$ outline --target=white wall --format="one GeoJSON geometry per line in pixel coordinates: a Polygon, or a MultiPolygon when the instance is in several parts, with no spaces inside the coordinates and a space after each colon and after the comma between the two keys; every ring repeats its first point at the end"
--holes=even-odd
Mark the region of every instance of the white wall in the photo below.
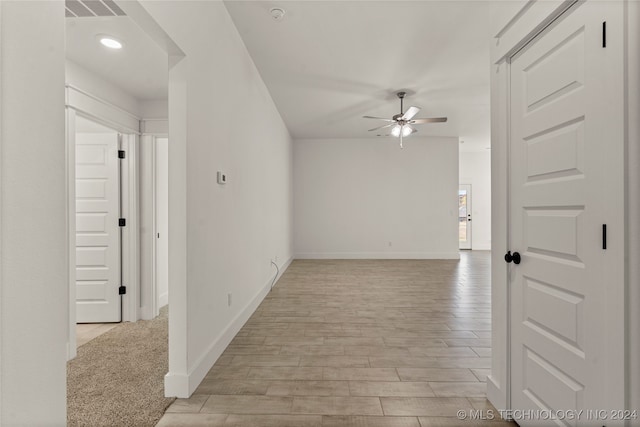
{"type": "Polygon", "coordinates": [[[0,424],[4,426],[62,426],[66,424],[66,358],[68,294],[67,228],[64,92],[64,3],[60,1],[13,2],[1,1],[0,6],[0,232],[0,382],[0,424]]]}
{"type": "Polygon", "coordinates": [[[460,184],[471,184],[472,220],[472,250],[491,250],[491,153],[488,149],[482,152],[460,152],[459,161],[459,180],[460,184]]]}
{"type": "Polygon", "coordinates": [[[170,57],[169,98],[169,181],[170,266],[169,301],[171,308],[169,332],[169,371],[165,384],[167,394],[185,397],[191,393],[266,293],[275,272],[270,260],[277,257],[281,266],[292,257],[291,138],[268,92],[222,2],[149,2],[141,4],[185,54],[184,58],[170,57]],[[228,175],[228,183],[223,186],[216,184],[216,173],[219,169],[228,175]],[[227,305],[227,293],[232,293],[232,306],[227,305]]]}
{"type": "Polygon", "coordinates": [[[65,74],[66,84],[74,87],[114,106],[139,118],[152,121],[161,120],[166,120],[168,116],[168,100],[164,99],[144,100],[138,99],[123,89],[105,80],[78,64],[66,58],[65,65],[65,74]]]}
{"type": "Polygon", "coordinates": [[[130,113],[141,118],[141,108],[140,101],[119,87],[108,82],[76,63],[67,59],[65,63],[65,70],[66,84],[71,85],[101,99],[130,113]]]}
{"type": "Polygon", "coordinates": [[[142,100],[138,101],[140,116],[146,119],[166,119],[168,116],[168,100],[165,99],[161,100],[142,100]]]}
{"type": "Polygon", "coordinates": [[[458,258],[457,211],[458,177],[458,140],[454,138],[413,138],[406,138],[404,149],[400,149],[396,140],[384,139],[351,139],[297,140],[294,144],[294,193],[295,253],[298,258],[458,258]]]}

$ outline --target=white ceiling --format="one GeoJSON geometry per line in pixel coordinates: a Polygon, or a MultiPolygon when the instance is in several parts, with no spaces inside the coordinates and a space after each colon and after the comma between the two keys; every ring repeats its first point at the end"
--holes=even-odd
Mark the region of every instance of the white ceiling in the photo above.
{"type": "Polygon", "coordinates": [[[460,148],[466,151],[484,150],[490,145],[488,1],[240,1],[226,0],[225,4],[293,137],[298,138],[338,138],[375,136],[378,132],[366,132],[379,122],[362,119],[363,115],[390,117],[399,112],[399,102],[394,93],[402,89],[408,92],[404,108],[413,105],[423,108],[418,117],[448,116],[448,123],[419,125],[419,136],[457,136],[466,142],[460,148]],[[275,21],[268,11],[273,7],[279,7],[287,11],[283,20],[275,21]]]}
{"type": "Polygon", "coordinates": [[[80,18],[70,17],[66,18],[66,50],[67,58],[97,75],[103,79],[121,88],[139,100],[167,99],[168,72],[168,62],[166,53],[136,24],[128,16],[116,16],[112,17],[84,17],[80,18]],[[115,37],[123,42],[124,46],[121,50],[113,50],[100,45],[96,38],[97,34],[107,34],[115,37]]]}

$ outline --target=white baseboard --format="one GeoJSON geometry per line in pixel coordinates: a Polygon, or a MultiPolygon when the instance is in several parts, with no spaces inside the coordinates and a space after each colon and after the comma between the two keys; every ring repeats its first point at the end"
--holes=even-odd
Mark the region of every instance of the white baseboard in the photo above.
{"type": "Polygon", "coordinates": [[[509,409],[507,406],[506,390],[501,390],[499,386],[489,374],[486,380],[487,388],[486,392],[487,398],[493,405],[497,409],[503,411],[509,409]]]}
{"type": "Polygon", "coordinates": [[[291,256],[283,265],[279,266],[279,269],[280,273],[276,280],[273,284],[274,287],[278,282],[284,273],[288,268],[290,266],[294,259],[294,256],[291,256]]]}
{"type": "Polygon", "coordinates": [[[459,252],[455,252],[333,252],[311,253],[297,253],[295,256],[296,259],[460,259],[459,252]]]}
{"type": "Polygon", "coordinates": [[[164,377],[164,387],[165,397],[171,397],[186,398],[190,397],[189,388],[190,390],[189,381],[189,375],[185,374],[177,374],[169,372],[164,377]]]}
{"type": "Polygon", "coordinates": [[[77,356],[77,345],[75,340],[73,340],[73,343],[69,341],[67,343],[67,361],[69,361],[73,359],[77,356]]]}
{"type": "Polygon", "coordinates": [[[158,297],[158,308],[161,308],[168,304],[168,292],[166,292],[158,297]]]}
{"type": "MultiPolygon", "coordinates": [[[[204,353],[194,364],[188,374],[181,375],[168,373],[165,377],[165,396],[170,397],[188,398],[195,390],[223,352],[270,291],[274,278],[270,278],[267,282],[254,297],[234,318],[225,329],[211,344],[204,353]]],[[[275,283],[280,279],[293,260],[291,256],[280,268],[280,274],[275,283]]]]}

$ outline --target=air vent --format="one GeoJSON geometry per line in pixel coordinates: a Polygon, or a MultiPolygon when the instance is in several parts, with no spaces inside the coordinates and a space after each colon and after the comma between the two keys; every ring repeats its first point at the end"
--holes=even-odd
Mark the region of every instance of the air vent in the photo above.
{"type": "Polygon", "coordinates": [[[65,12],[67,17],[92,17],[99,16],[97,17],[116,16],[126,16],[125,12],[112,0],[65,0],[65,5],[66,9],[65,12]]]}

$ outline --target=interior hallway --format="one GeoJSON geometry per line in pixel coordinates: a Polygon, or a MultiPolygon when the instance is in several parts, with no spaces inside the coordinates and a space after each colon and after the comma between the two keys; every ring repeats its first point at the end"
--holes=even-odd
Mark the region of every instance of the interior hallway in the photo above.
{"type": "Polygon", "coordinates": [[[483,425],[477,422],[461,421],[456,417],[457,410],[492,408],[485,398],[485,379],[490,367],[490,252],[461,252],[461,260],[295,260],[251,318],[235,338],[191,398],[176,400],[160,421],[159,426],[340,426],[408,426],[483,425]]]}

